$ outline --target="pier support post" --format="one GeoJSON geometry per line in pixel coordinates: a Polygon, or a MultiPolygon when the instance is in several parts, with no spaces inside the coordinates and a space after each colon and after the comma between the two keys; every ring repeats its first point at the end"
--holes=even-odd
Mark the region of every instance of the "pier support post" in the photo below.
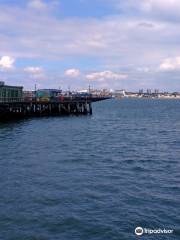
{"type": "Polygon", "coordinates": [[[58,106],[59,114],[61,113],[61,104],[59,102],[58,106]]]}
{"type": "Polygon", "coordinates": [[[89,114],[92,115],[92,106],[90,101],[89,106],[89,114]]]}

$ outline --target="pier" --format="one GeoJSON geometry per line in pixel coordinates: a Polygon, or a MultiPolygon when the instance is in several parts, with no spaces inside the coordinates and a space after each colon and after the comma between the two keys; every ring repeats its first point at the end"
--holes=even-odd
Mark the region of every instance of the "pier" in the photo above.
{"type": "Polygon", "coordinates": [[[74,115],[92,115],[92,102],[101,101],[109,98],[109,97],[93,95],[89,93],[82,93],[74,92],[76,93],[64,92],[63,94],[62,90],[56,89],[41,89],[33,91],[23,91],[23,87],[19,86],[11,86],[7,85],[6,86],[4,82],[0,82],[0,121],[5,121],[13,119],[25,118],[32,117],[55,116],[74,115]]]}
{"type": "Polygon", "coordinates": [[[67,97],[63,99],[58,101],[38,101],[34,99],[30,101],[24,101],[24,99],[0,99],[0,121],[4,121],[14,119],[32,117],[54,116],[75,115],[91,115],[92,113],[92,99],[74,98],[67,97]]]}
{"type": "Polygon", "coordinates": [[[0,122],[9,120],[27,118],[32,117],[55,116],[81,115],[92,115],[92,102],[95,102],[105,100],[109,98],[105,97],[85,98],[80,98],[76,97],[74,98],[70,97],[66,97],[60,100],[44,101],[40,101],[36,99],[26,100],[22,98],[0,98],[0,122]]]}

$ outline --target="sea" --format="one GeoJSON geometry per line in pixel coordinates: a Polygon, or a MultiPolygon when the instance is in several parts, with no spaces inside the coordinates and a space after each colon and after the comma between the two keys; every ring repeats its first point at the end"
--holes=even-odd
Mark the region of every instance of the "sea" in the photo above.
{"type": "Polygon", "coordinates": [[[93,103],[93,116],[85,116],[53,117],[36,118],[21,120],[0,124],[0,240],[130,240],[139,239],[176,240],[180,239],[180,100],[154,99],[124,99],[116,100],[112,99],[100,102],[93,103]],[[137,236],[135,232],[136,227],[142,227],[142,236],[137,236]],[[173,230],[168,233],[162,233],[163,230],[173,230]]]}

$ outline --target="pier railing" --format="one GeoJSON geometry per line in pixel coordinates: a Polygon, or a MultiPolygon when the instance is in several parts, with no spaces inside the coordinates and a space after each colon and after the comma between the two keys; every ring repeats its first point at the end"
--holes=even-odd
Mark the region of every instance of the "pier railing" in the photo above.
{"type": "Polygon", "coordinates": [[[9,103],[12,102],[10,103],[17,102],[23,102],[23,98],[8,98],[4,97],[6,98],[0,98],[0,103],[9,103]]]}
{"type": "Polygon", "coordinates": [[[72,96],[68,97],[54,98],[45,98],[29,97],[13,98],[0,98],[0,103],[8,103],[25,102],[48,102],[46,103],[51,102],[62,102],[77,101],[81,101],[90,100],[89,98],[83,97],[70,97],[72,96]]]}
{"type": "Polygon", "coordinates": [[[96,97],[98,96],[90,97],[70,96],[62,96],[57,98],[56,97],[48,98],[44,98],[30,97],[12,98],[0,98],[0,102],[1,104],[10,103],[24,103],[22,102],[31,103],[45,102],[44,103],[58,102],[92,102],[104,100],[109,98],[107,97],[96,97]]]}
{"type": "Polygon", "coordinates": [[[18,103],[24,102],[28,102],[26,103],[34,102],[32,103],[37,102],[37,103],[40,102],[48,103],[55,102],[65,102],[82,101],[91,101],[91,99],[86,97],[70,97],[72,96],[68,97],[54,98],[42,98],[30,97],[14,98],[0,98],[0,103],[15,103],[20,102],[18,103]]]}

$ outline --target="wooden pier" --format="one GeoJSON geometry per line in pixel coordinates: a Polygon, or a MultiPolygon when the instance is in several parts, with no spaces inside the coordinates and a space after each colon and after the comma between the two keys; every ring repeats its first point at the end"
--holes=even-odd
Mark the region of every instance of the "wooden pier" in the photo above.
{"type": "MultiPolygon", "coordinates": [[[[17,99],[0,99],[0,121],[4,121],[13,119],[24,118],[33,117],[54,116],[75,115],[91,115],[92,113],[92,99],[84,98],[75,98],[67,97],[62,100],[56,101],[38,101],[35,99],[31,100],[17,99]]],[[[99,99],[93,100],[96,101],[101,100],[99,99]]],[[[103,100],[105,99],[100,99],[103,100]]]]}

